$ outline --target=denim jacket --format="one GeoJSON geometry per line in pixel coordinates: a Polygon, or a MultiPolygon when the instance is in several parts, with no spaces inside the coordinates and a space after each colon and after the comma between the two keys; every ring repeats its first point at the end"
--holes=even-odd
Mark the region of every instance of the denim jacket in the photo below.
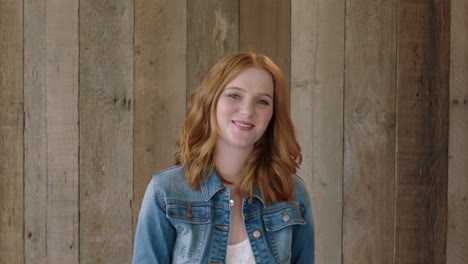
{"type": "MultiPolygon", "coordinates": [[[[140,213],[135,236],[133,263],[137,264],[146,263],[225,263],[226,251],[228,243],[230,222],[230,206],[229,199],[231,189],[224,186],[215,170],[201,186],[200,190],[192,190],[185,179],[183,167],[173,167],[154,175],[145,193],[140,213]]],[[[296,175],[294,189],[294,201],[269,204],[264,204],[259,191],[255,190],[253,197],[244,197],[242,206],[245,228],[257,264],[287,263],[314,264],[314,231],[310,199],[302,180],[296,175]]]]}

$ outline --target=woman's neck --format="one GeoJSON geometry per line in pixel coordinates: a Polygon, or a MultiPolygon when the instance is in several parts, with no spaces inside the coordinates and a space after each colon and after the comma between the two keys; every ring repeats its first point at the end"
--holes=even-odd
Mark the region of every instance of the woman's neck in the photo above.
{"type": "Polygon", "coordinates": [[[240,174],[246,160],[252,151],[252,149],[229,148],[224,146],[224,147],[217,144],[215,148],[214,158],[215,160],[215,164],[218,174],[227,181],[232,183],[232,185],[228,184],[227,186],[235,189],[238,185],[240,181],[240,174]]]}

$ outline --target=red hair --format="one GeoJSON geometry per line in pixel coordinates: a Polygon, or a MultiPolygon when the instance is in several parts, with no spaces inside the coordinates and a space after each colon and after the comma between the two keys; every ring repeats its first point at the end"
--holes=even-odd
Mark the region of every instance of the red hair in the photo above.
{"type": "Polygon", "coordinates": [[[188,106],[186,119],[179,137],[175,157],[176,165],[184,166],[185,176],[190,186],[195,190],[200,189],[200,185],[207,178],[214,168],[214,151],[217,138],[216,106],[220,95],[226,85],[242,71],[250,67],[255,67],[263,69],[270,73],[274,81],[273,114],[269,124],[262,138],[256,142],[253,150],[247,159],[241,171],[239,188],[241,194],[252,196],[255,188],[260,189],[264,203],[283,201],[289,201],[293,200],[294,175],[302,160],[302,156],[300,152],[300,147],[295,137],[294,129],[289,112],[287,87],[280,69],[266,56],[253,53],[236,53],[225,57],[218,61],[209,72],[199,87],[194,90],[190,97],[188,106]]]}

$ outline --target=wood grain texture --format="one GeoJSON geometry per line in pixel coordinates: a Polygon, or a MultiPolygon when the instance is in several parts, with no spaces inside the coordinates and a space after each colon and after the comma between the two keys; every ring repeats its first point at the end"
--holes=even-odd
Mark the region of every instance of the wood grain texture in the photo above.
{"type": "Polygon", "coordinates": [[[78,239],[79,235],[78,220],[78,132],[78,0],[56,0],[54,1],[46,1],[45,16],[47,17],[45,27],[46,47],[45,51],[46,57],[45,63],[46,101],[46,118],[45,122],[47,130],[47,193],[47,263],[53,264],[68,263],[78,263],[78,239]]]}
{"type": "Polygon", "coordinates": [[[79,26],[80,50],[80,86],[79,105],[80,119],[80,235],[80,263],[130,263],[133,245],[132,234],[133,165],[133,43],[134,9],[132,1],[102,1],[82,0],[80,4],[79,26]]]}
{"type": "Polygon", "coordinates": [[[239,47],[239,4],[238,0],[230,1],[204,0],[192,0],[187,2],[187,68],[186,66],[187,82],[187,102],[192,90],[199,86],[199,85],[213,65],[221,58],[227,55],[238,51],[239,47]]]}
{"type": "Polygon", "coordinates": [[[24,259],[23,220],[24,216],[23,205],[23,124],[23,21],[23,2],[12,0],[0,0],[0,183],[0,263],[22,264],[24,259]]]}
{"type": "Polygon", "coordinates": [[[447,263],[452,264],[461,264],[468,263],[468,161],[468,84],[468,16],[468,0],[453,0],[451,7],[451,25],[450,58],[451,56],[449,115],[449,136],[448,141],[449,145],[448,176],[448,198],[447,253],[447,263]]]}
{"type": "Polygon", "coordinates": [[[135,7],[135,44],[134,87],[135,91],[134,122],[134,176],[133,180],[134,196],[134,229],[136,226],[140,207],[145,190],[153,174],[158,171],[173,165],[176,141],[185,116],[186,94],[186,0],[161,0],[159,1],[137,1],[135,7]]]}
{"type": "Polygon", "coordinates": [[[46,58],[45,1],[24,1],[24,55],[25,59],[24,68],[24,110],[25,114],[24,143],[24,211],[25,253],[25,263],[47,263],[47,187],[48,182],[47,169],[46,92],[47,94],[45,73],[46,69],[45,64],[46,58]]]}
{"type": "Polygon", "coordinates": [[[399,5],[398,68],[398,101],[397,118],[398,122],[397,141],[398,149],[397,158],[397,191],[395,215],[396,232],[395,237],[395,263],[446,263],[445,257],[447,198],[448,101],[449,83],[449,58],[450,2],[442,1],[400,1],[399,5]]]}
{"type": "Polygon", "coordinates": [[[291,2],[291,113],[299,142],[302,148],[303,162],[298,174],[306,181],[313,198],[313,203],[316,245],[316,263],[331,264],[341,264],[342,212],[343,117],[344,41],[344,34],[345,6],[343,1],[320,1],[296,0],[291,2]]]}
{"type": "Polygon", "coordinates": [[[25,81],[24,85],[25,103],[25,240],[25,263],[78,263],[78,118],[78,1],[25,1],[24,7],[25,15],[25,42],[24,46],[25,62],[25,81]]]}
{"type": "Polygon", "coordinates": [[[343,196],[343,263],[393,263],[394,205],[395,107],[396,23],[397,2],[391,1],[346,1],[345,77],[344,120],[344,163],[343,196]]]}
{"type": "Polygon", "coordinates": [[[291,0],[240,0],[240,31],[239,35],[240,51],[251,51],[260,53],[268,56],[279,66],[283,73],[288,87],[290,83],[291,44],[291,0]]]}

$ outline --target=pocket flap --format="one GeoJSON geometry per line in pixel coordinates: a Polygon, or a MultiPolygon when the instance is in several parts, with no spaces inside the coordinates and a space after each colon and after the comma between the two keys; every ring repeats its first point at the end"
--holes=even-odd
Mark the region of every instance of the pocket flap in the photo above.
{"type": "Polygon", "coordinates": [[[186,222],[194,224],[206,224],[211,222],[211,204],[204,202],[198,202],[176,201],[167,201],[167,216],[171,219],[175,219],[186,222]]]}
{"type": "Polygon", "coordinates": [[[281,206],[265,209],[265,212],[263,216],[265,227],[267,231],[277,231],[291,225],[304,225],[305,223],[300,213],[300,205],[296,203],[285,203],[281,206]]]}

